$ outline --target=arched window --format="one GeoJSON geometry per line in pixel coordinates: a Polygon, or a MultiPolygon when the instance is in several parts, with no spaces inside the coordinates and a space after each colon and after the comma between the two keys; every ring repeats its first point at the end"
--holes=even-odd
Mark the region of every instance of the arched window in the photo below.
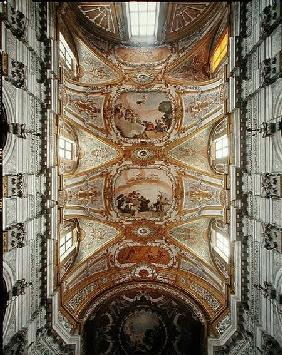
{"type": "Polygon", "coordinates": [[[78,165],[80,151],[78,142],[78,138],[74,127],[62,119],[60,121],[58,138],[57,143],[57,152],[59,167],[59,174],[69,174],[73,173],[76,169],[78,165]]]}
{"type": "Polygon", "coordinates": [[[156,38],[158,26],[159,12],[159,2],[131,2],[127,2],[126,5],[128,25],[129,34],[131,42],[155,42],[156,38]]]}
{"type": "Polygon", "coordinates": [[[215,250],[226,262],[228,261],[230,253],[230,249],[229,242],[228,238],[223,234],[221,232],[215,231],[213,235],[213,241],[212,243],[215,250]]]}
{"type": "Polygon", "coordinates": [[[213,52],[212,53],[210,61],[210,65],[211,73],[214,73],[219,66],[223,60],[227,55],[228,43],[228,31],[226,31],[221,37],[218,42],[213,52]]]}
{"type": "Polygon", "coordinates": [[[60,136],[59,139],[59,154],[60,158],[68,160],[74,160],[76,155],[75,148],[75,142],[71,141],[71,140],[66,138],[62,136],[60,136]]]}
{"type": "Polygon", "coordinates": [[[220,220],[213,220],[211,224],[211,248],[227,263],[228,263],[230,255],[230,243],[228,230],[226,225],[220,220]]]}
{"type": "Polygon", "coordinates": [[[215,158],[218,159],[222,159],[227,157],[228,155],[229,150],[228,145],[228,141],[227,134],[224,134],[224,135],[220,137],[215,140],[215,158]]]}
{"type": "Polygon", "coordinates": [[[211,133],[209,143],[209,159],[211,168],[220,174],[228,173],[228,167],[230,152],[230,141],[229,137],[227,133],[227,118],[225,118],[216,124],[211,133]]]}
{"type": "Polygon", "coordinates": [[[75,229],[71,230],[66,233],[62,235],[61,234],[60,241],[59,250],[60,260],[62,260],[67,256],[71,253],[70,252],[76,248],[77,240],[77,230],[75,229]]]}
{"type": "Polygon", "coordinates": [[[79,225],[79,221],[75,218],[73,219],[65,219],[59,226],[59,237],[57,243],[57,256],[59,263],[59,272],[58,276],[60,281],[68,271],[74,264],[78,254],[80,246],[81,234],[81,230],[79,225]]]}
{"type": "Polygon", "coordinates": [[[70,70],[73,71],[75,71],[76,61],[75,57],[73,53],[65,39],[61,32],[60,31],[59,38],[59,48],[60,56],[65,67],[70,70]]]}

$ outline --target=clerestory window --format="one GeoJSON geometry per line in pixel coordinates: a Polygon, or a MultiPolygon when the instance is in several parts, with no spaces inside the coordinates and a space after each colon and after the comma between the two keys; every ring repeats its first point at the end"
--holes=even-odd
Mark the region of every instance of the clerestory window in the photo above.
{"type": "Polygon", "coordinates": [[[127,2],[126,5],[128,24],[129,36],[131,41],[148,42],[156,40],[158,26],[159,10],[159,2],[139,2],[133,1],[131,2],[127,2]]]}
{"type": "Polygon", "coordinates": [[[73,53],[65,39],[61,32],[59,35],[59,46],[60,56],[63,60],[65,65],[68,69],[73,70],[74,68],[75,57],[73,53]]]}
{"type": "Polygon", "coordinates": [[[221,137],[215,140],[215,155],[216,159],[222,159],[227,157],[228,155],[229,150],[228,147],[228,139],[226,134],[221,137]]]}
{"type": "Polygon", "coordinates": [[[74,244],[73,238],[74,239],[73,231],[71,231],[67,233],[60,238],[60,258],[61,260],[68,255],[70,251],[71,251],[74,244]]]}
{"type": "Polygon", "coordinates": [[[228,261],[230,253],[230,249],[229,242],[228,238],[221,233],[216,231],[215,233],[214,242],[214,247],[215,251],[217,251],[219,255],[221,255],[224,260],[227,261],[228,261]]]}
{"type": "Polygon", "coordinates": [[[228,32],[226,32],[216,47],[211,57],[210,65],[211,67],[211,71],[212,73],[216,71],[216,70],[227,54],[228,44],[228,32]]]}
{"type": "Polygon", "coordinates": [[[59,156],[64,159],[70,160],[74,158],[74,151],[75,143],[63,137],[59,137],[59,156]]]}

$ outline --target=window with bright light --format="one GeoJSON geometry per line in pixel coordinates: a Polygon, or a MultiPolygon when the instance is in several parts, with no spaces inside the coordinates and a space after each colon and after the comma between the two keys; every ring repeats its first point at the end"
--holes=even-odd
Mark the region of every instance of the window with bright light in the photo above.
{"type": "Polygon", "coordinates": [[[215,141],[215,153],[216,159],[220,159],[225,158],[228,156],[228,139],[226,133],[225,135],[221,137],[216,140],[215,141]]]}
{"type": "Polygon", "coordinates": [[[227,31],[221,40],[220,40],[213,53],[211,57],[210,65],[211,67],[211,72],[214,72],[227,54],[228,44],[228,33],[227,31]]]}
{"type": "Polygon", "coordinates": [[[60,240],[60,257],[61,259],[67,255],[70,251],[73,245],[73,231],[71,231],[61,237],[60,240]]]}
{"type": "Polygon", "coordinates": [[[64,159],[70,160],[73,159],[74,155],[74,145],[75,143],[63,137],[59,137],[59,156],[64,159]]]}
{"type": "Polygon", "coordinates": [[[129,36],[132,41],[145,41],[157,39],[156,38],[158,24],[159,10],[159,2],[139,2],[133,1],[126,3],[127,7],[128,26],[129,32],[129,36]]]}
{"type": "Polygon", "coordinates": [[[63,60],[65,64],[68,69],[73,70],[75,57],[69,46],[66,41],[62,34],[60,32],[59,37],[59,44],[60,56],[63,60]]]}
{"type": "Polygon", "coordinates": [[[230,252],[229,241],[224,235],[219,232],[215,232],[215,235],[214,248],[223,258],[226,261],[228,261],[230,252]]]}

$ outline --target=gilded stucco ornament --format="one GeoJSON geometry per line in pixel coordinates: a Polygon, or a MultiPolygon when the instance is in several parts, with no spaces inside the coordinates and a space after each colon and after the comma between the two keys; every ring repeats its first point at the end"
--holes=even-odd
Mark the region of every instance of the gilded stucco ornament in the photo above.
{"type": "Polygon", "coordinates": [[[152,74],[146,73],[142,72],[144,73],[135,74],[137,75],[135,77],[137,82],[141,84],[147,84],[151,83],[154,79],[154,76],[152,74]]]}
{"type": "Polygon", "coordinates": [[[225,276],[213,265],[209,249],[208,227],[210,219],[223,213],[223,207],[227,205],[228,197],[224,191],[222,177],[210,168],[208,142],[212,128],[224,113],[223,78],[211,79],[206,67],[207,51],[211,38],[206,35],[203,48],[197,48],[195,55],[182,47],[180,56],[178,43],[150,48],[118,46],[111,54],[85,44],[82,38],[76,40],[80,62],[79,74],[76,80],[66,80],[64,94],[65,116],[64,120],[73,122],[79,147],[78,166],[73,174],[66,176],[67,199],[65,212],[68,217],[76,213],[81,229],[80,249],[75,262],[62,278],[61,298],[64,308],[79,324],[94,310],[93,305],[110,293],[117,294],[119,289],[124,289],[133,282],[153,282],[156,290],[179,289],[193,297],[199,306],[197,314],[203,321],[206,313],[209,319],[214,319],[225,307],[226,293],[224,287],[225,276]]]}

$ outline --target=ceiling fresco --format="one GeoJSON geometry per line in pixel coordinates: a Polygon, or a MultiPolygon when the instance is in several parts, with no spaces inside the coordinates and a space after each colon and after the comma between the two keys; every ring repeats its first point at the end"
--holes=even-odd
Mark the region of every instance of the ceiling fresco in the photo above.
{"type": "Polygon", "coordinates": [[[76,47],[78,52],[78,56],[79,68],[78,67],[80,81],[80,85],[88,86],[89,85],[91,86],[97,84],[110,84],[118,82],[121,78],[120,72],[116,71],[114,66],[109,62],[102,61],[96,54],[95,56],[93,52],[81,39],[76,39],[76,47]]]}
{"type": "Polygon", "coordinates": [[[105,129],[103,117],[103,107],[105,106],[104,102],[106,99],[105,95],[97,95],[93,94],[85,95],[85,92],[82,93],[73,91],[67,93],[64,99],[67,104],[67,108],[69,115],[76,118],[79,121],[85,126],[92,126],[93,128],[97,127],[99,129],[105,129]]]}
{"type": "Polygon", "coordinates": [[[200,170],[205,173],[211,173],[211,168],[208,161],[208,152],[206,144],[209,138],[211,130],[211,123],[209,126],[197,131],[185,138],[182,144],[179,141],[177,146],[173,147],[172,143],[171,145],[170,156],[174,159],[196,170],[200,170]]]}
{"type": "Polygon", "coordinates": [[[206,262],[211,264],[211,258],[209,248],[209,239],[208,235],[209,219],[205,218],[199,218],[201,219],[196,219],[184,224],[175,227],[170,230],[170,236],[191,250],[206,262]]]}
{"type": "Polygon", "coordinates": [[[214,31],[215,30],[211,31],[198,41],[195,45],[191,46],[191,50],[189,53],[185,52],[174,62],[166,68],[165,74],[169,79],[175,83],[177,83],[182,80],[194,82],[196,81],[198,82],[205,81],[209,79],[209,48],[211,43],[211,39],[214,35],[214,31]]]}
{"type": "Polygon", "coordinates": [[[167,92],[154,91],[134,92],[122,92],[114,101],[114,126],[122,138],[140,139],[158,141],[164,140],[168,136],[168,132],[172,129],[173,106],[171,98],[167,92]]]}
{"type": "MultiPolygon", "coordinates": [[[[59,123],[59,133],[72,139],[76,144],[76,162],[60,161],[60,207],[62,211],[62,226],[77,225],[77,247],[58,267],[62,309],[75,328],[80,324],[86,324],[83,336],[88,339],[98,337],[101,332],[107,332],[106,341],[96,342],[97,354],[104,353],[113,347],[119,347],[117,354],[143,354],[146,348],[149,354],[157,354],[159,333],[164,335],[164,354],[182,354],[181,346],[199,346],[193,343],[193,331],[188,329],[187,339],[180,339],[178,334],[186,319],[192,324],[216,336],[216,323],[227,306],[228,288],[231,281],[228,266],[216,261],[210,246],[211,222],[223,219],[228,204],[223,175],[215,172],[210,163],[209,143],[214,127],[225,118],[225,86],[223,65],[213,78],[208,70],[209,50],[213,38],[208,38],[202,48],[206,69],[205,75],[195,52],[193,61],[196,75],[186,74],[194,51],[176,49],[175,44],[154,48],[149,58],[150,49],[132,48],[119,46],[107,53],[93,47],[82,38],[74,37],[77,45],[79,69],[77,77],[66,72],[60,91],[64,111],[59,123]],[[176,301],[173,311],[167,312],[173,296],[186,301],[186,310],[179,310],[176,301]],[[168,324],[174,327],[175,339],[166,338],[168,324]],[[145,329],[136,329],[136,319],[142,319],[145,329]],[[160,297],[164,306],[151,306],[160,297]],[[149,341],[144,335],[149,328],[152,336],[149,341]],[[119,294],[120,302],[114,302],[114,297],[119,294]],[[112,336],[118,328],[118,338],[112,336]],[[103,323],[101,313],[107,314],[103,323]],[[167,300],[161,291],[170,295],[167,300]]],[[[179,2],[174,7],[178,14],[173,19],[170,31],[179,31],[181,13],[186,26],[201,19],[206,12],[214,8],[214,3],[182,7],[179,2]]],[[[110,10],[98,10],[98,5],[86,15],[94,22],[110,10]]],[[[86,3],[80,3],[81,11],[87,11],[86,3]]]]}

